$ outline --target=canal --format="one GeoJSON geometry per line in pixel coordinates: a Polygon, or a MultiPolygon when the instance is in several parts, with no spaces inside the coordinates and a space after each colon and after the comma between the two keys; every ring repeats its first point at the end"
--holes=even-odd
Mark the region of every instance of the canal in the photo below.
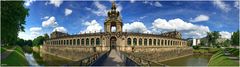
{"type": "MultiPolygon", "coordinates": [[[[56,66],[54,65],[60,66],[58,65],[62,66],[66,65],[66,64],[74,62],[75,61],[73,61],[59,57],[54,56],[49,54],[45,54],[38,52],[33,52],[30,54],[25,54],[27,55],[26,58],[30,58],[32,59],[27,61],[33,65],[33,66],[37,65],[44,66],[56,66]]],[[[208,62],[211,57],[210,55],[192,55],[188,56],[176,59],[165,61],[161,63],[168,65],[166,66],[207,66],[208,62]]]]}
{"type": "Polygon", "coordinates": [[[211,55],[191,55],[189,56],[188,56],[176,59],[165,61],[161,63],[168,65],[166,66],[207,66],[208,64],[209,59],[210,61],[211,55]]]}

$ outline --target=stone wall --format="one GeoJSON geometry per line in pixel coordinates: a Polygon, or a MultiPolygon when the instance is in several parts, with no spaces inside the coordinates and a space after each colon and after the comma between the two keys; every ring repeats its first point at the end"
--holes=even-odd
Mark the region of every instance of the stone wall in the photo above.
{"type": "Polygon", "coordinates": [[[188,47],[182,48],[176,48],[168,47],[170,48],[165,47],[163,48],[157,47],[159,48],[153,47],[143,47],[145,48],[140,47],[136,47],[132,50],[134,51],[121,51],[127,53],[130,55],[132,55],[138,58],[140,58],[148,60],[155,62],[161,63],[163,61],[174,59],[186,56],[191,55],[193,54],[192,49],[193,48],[186,48],[188,47]]]}

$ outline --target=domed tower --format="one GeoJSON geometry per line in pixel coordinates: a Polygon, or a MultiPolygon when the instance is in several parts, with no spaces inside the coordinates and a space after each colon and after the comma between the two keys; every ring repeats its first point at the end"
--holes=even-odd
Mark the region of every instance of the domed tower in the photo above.
{"type": "Polygon", "coordinates": [[[105,19],[104,28],[105,32],[107,32],[111,33],[112,32],[112,28],[115,27],[116,27],[116,32],[122,32],[122,25],[123,25],[121,17],[119,11],[116,10],[116,6],[115,2],[112,2],[112,6],[110,11],[108,11],[108,15],[106,21],[105,19]]]}

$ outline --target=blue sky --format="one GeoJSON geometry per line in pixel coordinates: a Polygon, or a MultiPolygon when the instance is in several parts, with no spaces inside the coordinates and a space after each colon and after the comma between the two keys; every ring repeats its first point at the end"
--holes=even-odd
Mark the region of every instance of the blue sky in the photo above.
{"type": "MultiPolygon", "coordinates": [[[[206,36],[206,32],[213,31],[219,31],[223,38],[230,38],[232,32],[235,32],[239,27],[239,4],[236,0],[228,1],[215,0],[213,1],[137,1],[131,0],[133,1],[116,1],[117,6],[117,10],[121,13],[123,24],[123,31],[132,32],[150,33],[157,34],[170,31],[176,30],[181,32],[184,38],[201,38],[206,36]]],[[[29,15],[26,19],[25,32],[20,32],[18,37],[25,39],[32,39],[37,37],[46,33],[50,34],[51,32],[56,31],[65,32],[71,34],[87,33],[103,31],[104,27],[104,21],[107,16],[107,12],[111,7],[111,1],[66,1],[58,0],[42,1],[26,0],[25,7],[29,9],[29,15]]]]}

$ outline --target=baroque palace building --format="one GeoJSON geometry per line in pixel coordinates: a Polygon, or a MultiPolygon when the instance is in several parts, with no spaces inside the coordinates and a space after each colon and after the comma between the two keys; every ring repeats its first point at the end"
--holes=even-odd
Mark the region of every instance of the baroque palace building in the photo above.
{"type": "MultiPolygon", "coordinates": [[[[82,59],[78,56],[86,56],[86,54],[90,54],[92,52],[99,52],[108,51],[112,49],[115,49],[119,51],[126,52],[139,52],[146,51],[144,52],[151,51],[155,51],[153,52],[160,51],[174,51],[173,49],[183,50],[178,48],[186,48],[187,46],[187,41],[185,41],[180,37],[182,36],[180,32],[176,31],[169,32],[160,34],[139,33],[129,32],[123,32],[122,30],[123,24],[119,11],[116,10],[116,5],[113,1],[112,5],[111,10],[109,10],[107,14],[108,14],[104,24],[104,32],[86,33],[71,35],[65,33],[54,31],[56,32],[51,33],[50,37],[51,38],[45,41],[43,47],[45,51],[53,54],[56,55],[75,60],[77,60],[82,59]],[[112,27],[116,27],[116,31],[112,31],[112,27]]],[[[179,54],[175,54],[177,55],[175,56],[179,56],[179,54]]],[[[177,50],[178,53],[180,52],[177,50]]],[[[187,51],[182,51],[185,52],[187,51]]]]}

